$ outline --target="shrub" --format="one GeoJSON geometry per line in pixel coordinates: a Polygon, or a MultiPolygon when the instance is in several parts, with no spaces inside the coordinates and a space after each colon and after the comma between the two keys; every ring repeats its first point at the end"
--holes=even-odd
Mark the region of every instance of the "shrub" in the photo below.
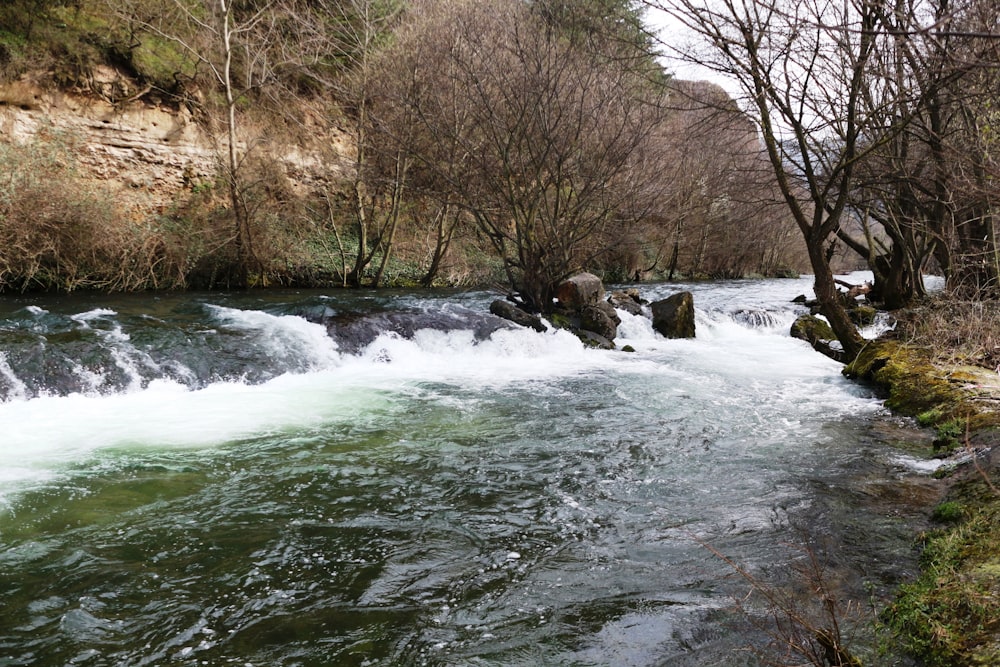
{"type": "Polygon", "coordinates": [[[132,223],[117,206],[110,191],[88,183],[75,172],[72,143],[65,138],[46,134],[29,146],[0,145],[0,159],[5,175],[0,181],[0,290],[52,289],[68,291],[80,288],[135,289],[155,285],[161,272],[166,268],[162,251],[163,241],[153,229],[132,223]]]}
{"type": "Polygon", "coordinates": [[[993,300],[963,300],[952,294],[944,293],[930,298],[918,306],[896,314],[897,320],[896,335],[905,342],[935,350],[940,361],[951,363],[964,363],[994,369],[1000,365],[1000,302],[993,300]]]}

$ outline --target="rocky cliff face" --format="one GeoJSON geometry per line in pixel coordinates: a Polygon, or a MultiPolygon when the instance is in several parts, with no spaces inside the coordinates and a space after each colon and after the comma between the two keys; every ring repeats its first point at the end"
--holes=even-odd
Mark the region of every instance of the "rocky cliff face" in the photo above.
{"type": "MultiPolygon", "coordinates": [[[[190,111],[144,101],[140,98],[112,104],[113,95],[94,94],[103,88],[130,90],[122,75],[109,68],[100,68],[94,74],[90,91],[61,91],[26,78],[0,86],[0,142],[26,143],[39,139],[65,143],[78,160],[81,174],[145,200],[150,206],[159,208],[176,198],[181,191],[212,177],[218,171],[224,143],[194,119],[190,111]]],[[[345,174],[350,168],[349,147],[343,137],[324,132],[316,145],[310,147],[280,145],[277,158],[294,188],[307,188],[345,174]],[[323,152],[335,157],[325,161],[319,156],[323,152]]]]}

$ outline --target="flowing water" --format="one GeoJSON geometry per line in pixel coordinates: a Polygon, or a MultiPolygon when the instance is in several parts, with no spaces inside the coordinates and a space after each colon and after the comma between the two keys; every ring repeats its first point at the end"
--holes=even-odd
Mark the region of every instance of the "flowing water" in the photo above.
{"type": "MultiPolygon", "coordinates": [[[[794,588],[793,567],[805,558],[800,543],[820,552],[845,591],[886,590],[912,568],[911,535],[920,510],[898,501],[923,484],[875,396],[840,376],[840,367],[786,334],[799,309],[789,301],[811,287],[807,279],[697,284],[698,338],[670,342],[653,333],[648,319],[624,314],[618,342],[636,352],[588,350],[567,332],[517,330],[487,314],[489,293],[303,292],[5,298],[0,312],[0,665],[751,665],[765,636],[732,607],[748,586],[712,550],[726,555],[755,576],[794,588]]],[[[663,298],[679,286],[644,286],[645,298],[663,298]]]]}

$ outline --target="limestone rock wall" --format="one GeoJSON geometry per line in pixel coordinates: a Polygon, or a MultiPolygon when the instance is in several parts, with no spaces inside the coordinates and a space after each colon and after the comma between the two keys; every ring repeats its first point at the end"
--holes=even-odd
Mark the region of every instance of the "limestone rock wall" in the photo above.
{"type": "MultiPolygon", "coordinates": [[[[217,173],[224,142],[213,136],[184,108],[176,109],[139,100],[113,104],[101,95],[62,91],[25,80],[0,85],[0,142],[27,143],[39,138],[65,143],[77,159],[82,173],[111,187],[129,191],[132,199],[138,196],[146,198],[151,206],[159,207],[175,199],[182,190],[217,173]]],[[[344,176],[351,168],[350,151],[343,136],[331,135],[317,139],[317,145],[311,147],[287,145],[265,146],[266,151],[278,150],[278,158],[294,188],[301,189],[344,176]],[[323,154],[341,157],[332,160],[319,157],[323,154]]],[[[118,85],[114,71],[103,72],[104,85],[118,85]]]]}

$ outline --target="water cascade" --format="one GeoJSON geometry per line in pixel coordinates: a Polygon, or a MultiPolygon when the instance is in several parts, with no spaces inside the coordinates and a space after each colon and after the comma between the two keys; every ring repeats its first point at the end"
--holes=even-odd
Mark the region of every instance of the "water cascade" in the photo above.
{"type": "MultiPolygon", "coordinates": [[[[839,366],[786,333],[799,311],[790,299],[810,290],[808,279],[697,284],[698,337],[669,341],[654,333],[647,318],[623,313],[618,342],[636,352],[588,350],[569,332],[520,330],[488,314],[489,293],[290,292],[112,297],[7,298],[0,311],[0,665],[756,665],[745,645],[761,645],[766,638],[732,608],[746,585],[706,549],[706,543],[761,577],[794,585],[788,573],[803,554],[794,544],[838,545],[829,561],[848,588],[889,588],[913,562],[909,540],[915,515],[881,500],[903,484],[921,485],[916,463],[885,431],[891,419],[871,392],[842,378],[839,366]]],[[[645,298],[662,298],[678,286],[645,286],[645,298]]]]}

